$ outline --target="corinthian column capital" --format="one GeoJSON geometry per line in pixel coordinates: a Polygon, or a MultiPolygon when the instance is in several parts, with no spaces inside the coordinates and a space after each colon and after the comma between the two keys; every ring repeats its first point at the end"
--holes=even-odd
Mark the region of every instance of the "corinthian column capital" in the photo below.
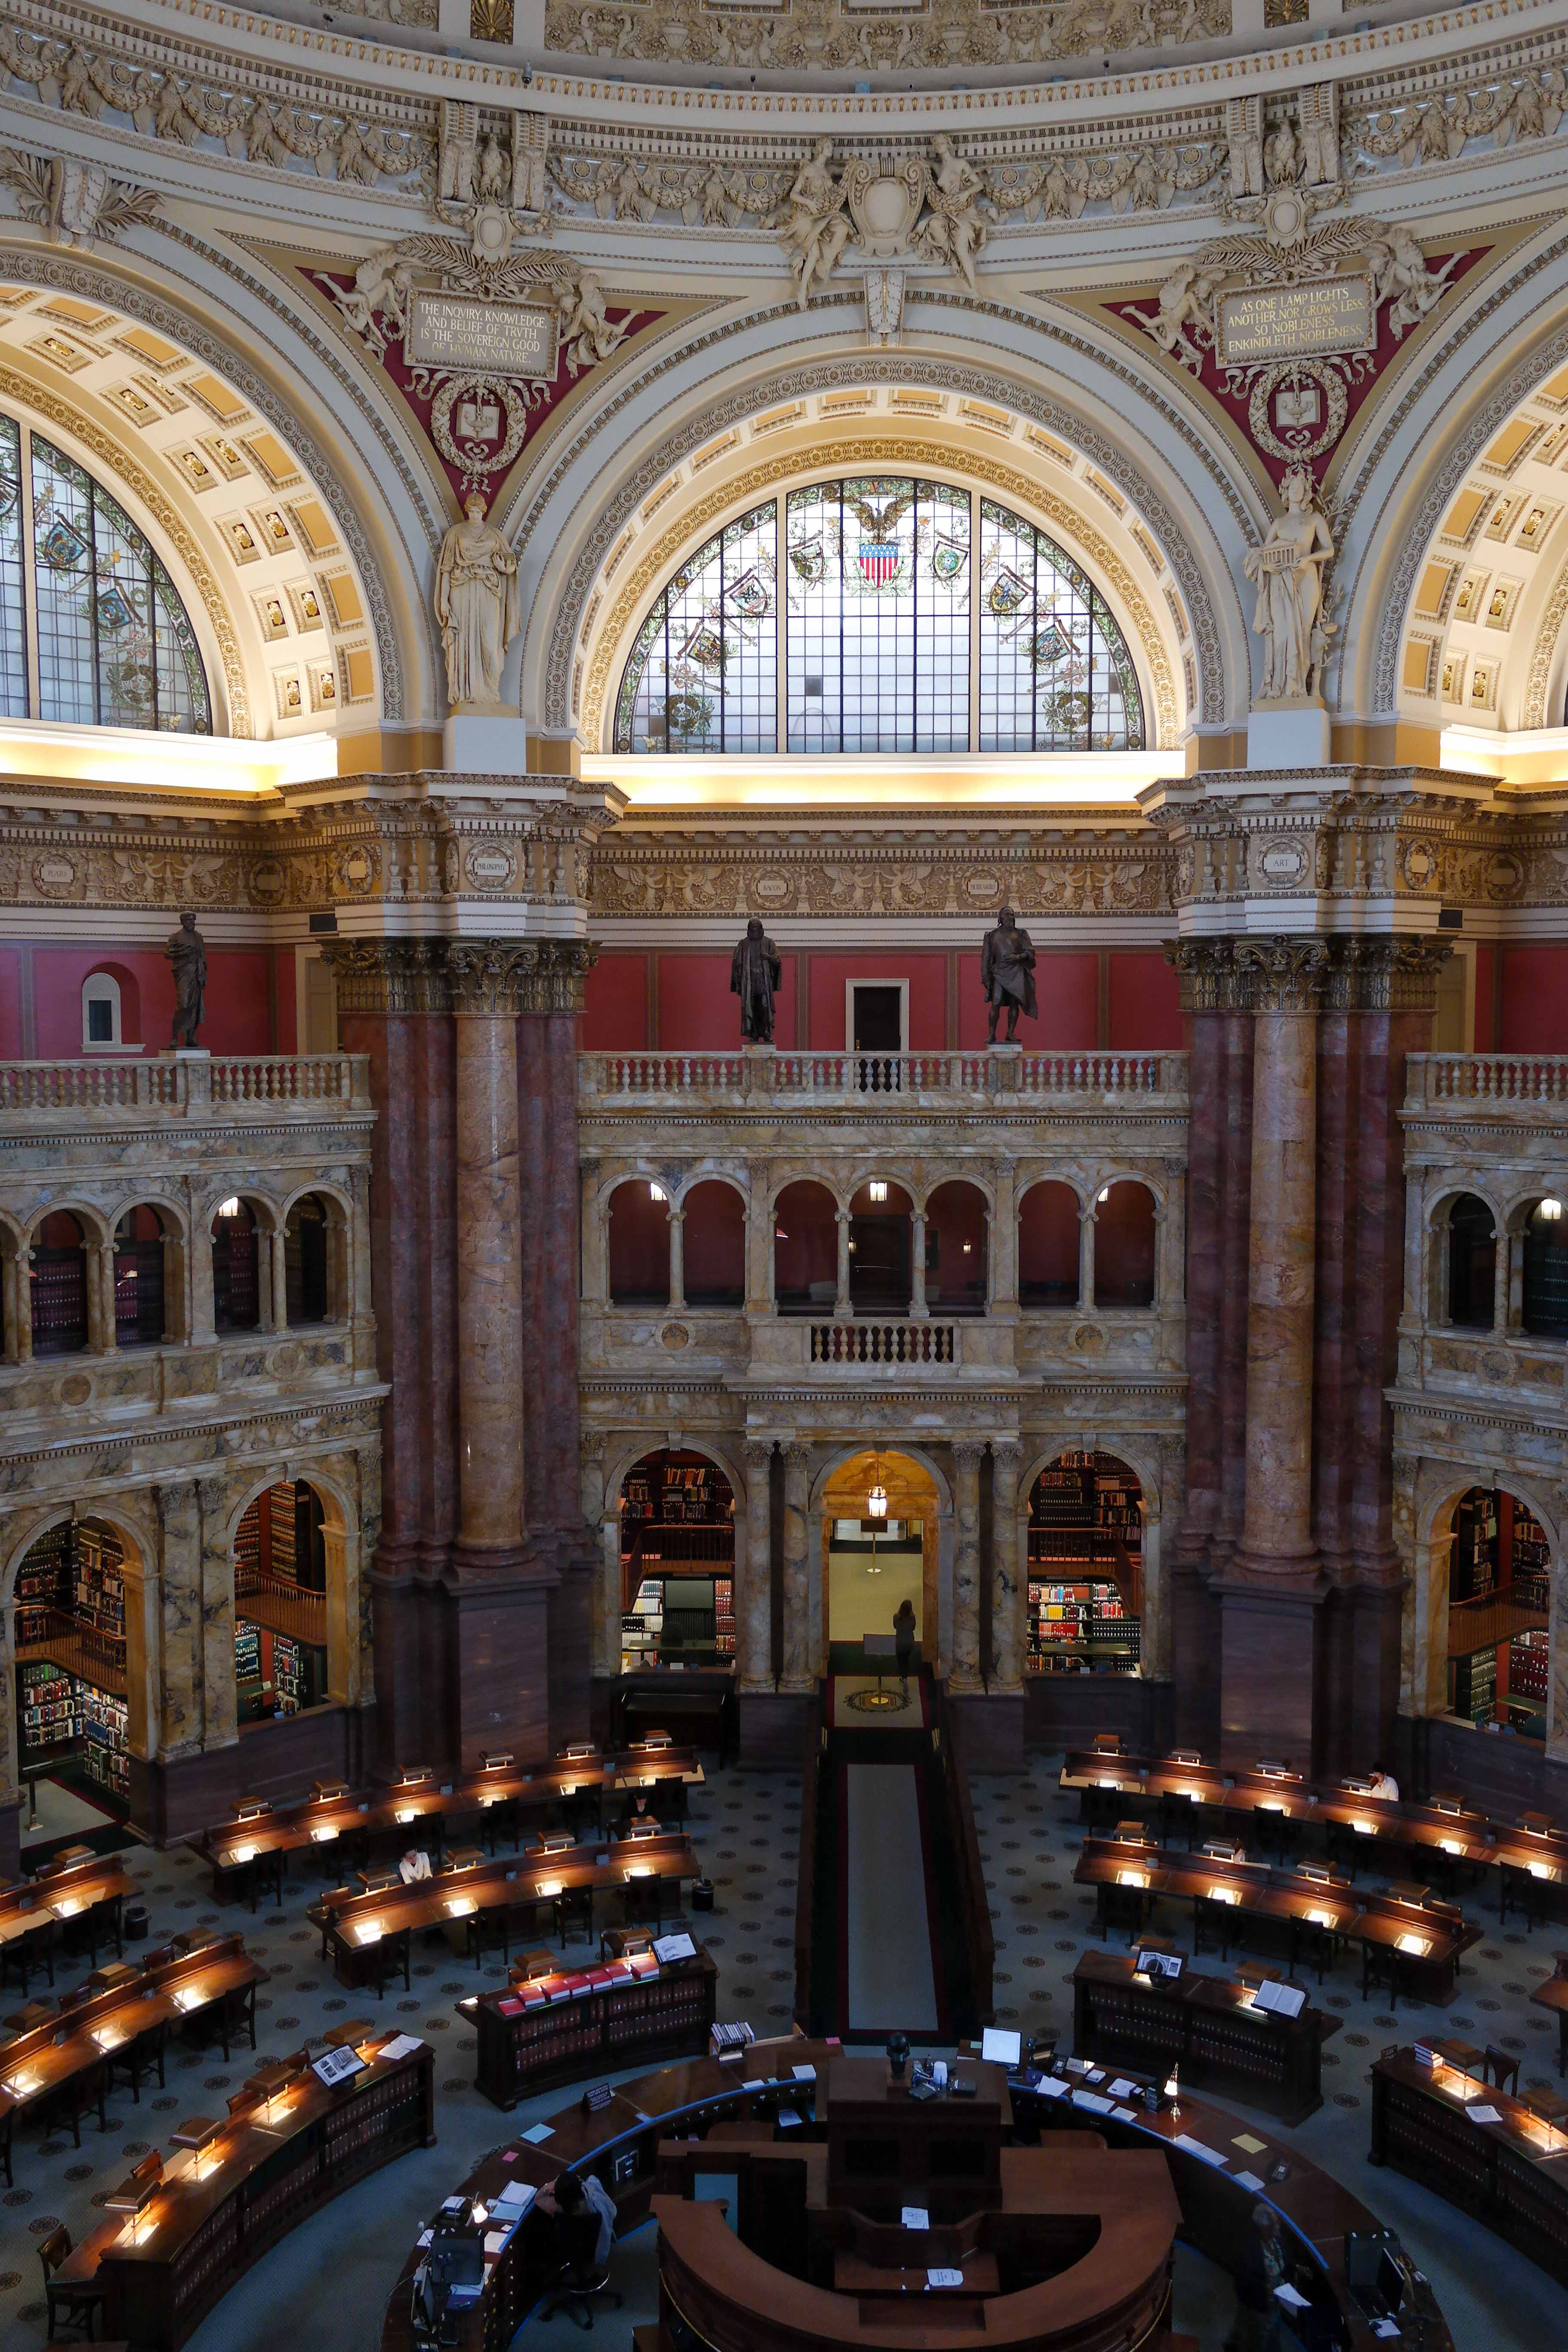
{"type": "Polygon", "coordinates": [[[1330,942],[1318,937],[1283,937],[1237,940],[1234,951],[1237,968],[1253,975],[1255,986],[1255,1010],[1283,1014],[1317,1012],[1331,958],[1330,942]]]}

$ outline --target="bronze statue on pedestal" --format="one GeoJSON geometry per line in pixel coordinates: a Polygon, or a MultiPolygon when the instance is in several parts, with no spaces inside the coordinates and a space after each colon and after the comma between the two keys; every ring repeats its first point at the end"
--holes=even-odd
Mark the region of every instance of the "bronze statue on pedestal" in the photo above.
{"type": "Polygon", "coordinates": [[[1014,910],[1005,906],[999,912],[997,925],[984,936],[982,951],[981,980],[989,1005],[988,1043],[995,1044],[1000,1012],[1005,1004],[1007,1015],[1006,1043],[1015,1043],[1020,1012],[1032,1018],[1038,1016],[1035,975],[1036,955],[1028,933],[1018,927],[1014,910]]]}
{"type": "Polygon", "coordinates": [[[175,989],[175,1003],[171,1044],[174,1049],[195,1047],[195,1034],[203,1017],[207,969],[205,942],[195,928],[195,915],[188,911],[180,917],[180,928],[168,939],[163,952],[173,968],[175,989]]]}
{"type": "Polygon", "coordinates": [[[745,938],[736,947],[732,954],[731,989],[741,997],[741,1034],[744,1043],[773,1044],[774,1019],[774,992],[780,983],[782,966],[778,952],[757,918],[748,921],[745,938]]]}

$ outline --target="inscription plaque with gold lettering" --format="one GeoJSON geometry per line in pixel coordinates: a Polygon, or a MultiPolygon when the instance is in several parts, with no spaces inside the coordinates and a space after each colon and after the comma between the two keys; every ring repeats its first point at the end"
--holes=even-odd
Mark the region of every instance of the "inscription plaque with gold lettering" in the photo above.
{"type": "Polygon", "coordinates": [[[1222,366],[1252,365],[1289,359],[1373,351],[1376,339],[1373,278],[1369,273],[1351,272],[1308,283],[1268,288],[1238,288],[1221,295],[1218,304],[1218,357],[1222,366]]]}
{"type": "Polygon", "coordinates": [[[411,295],[405,348],[408,363],[417,367],[484,373],[499,377],[551,381],[556,374],[558,356],[558,320],[553,310],[512,303],[490,302],[420,290],[411,295]]]}

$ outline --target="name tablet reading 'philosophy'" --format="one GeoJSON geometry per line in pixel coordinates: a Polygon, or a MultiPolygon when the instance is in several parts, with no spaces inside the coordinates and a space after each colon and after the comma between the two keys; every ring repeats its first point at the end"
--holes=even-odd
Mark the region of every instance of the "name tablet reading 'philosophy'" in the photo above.
{"type": "Polygon", "coordinates": [[[557,321],[553,311],[528,306],[468,299],[429,291],[416,291],[410,303],[406,352],[410,364],[445,369],[482,371],[508,378],[553,379],[557,363],[557,321]]]}
{"type": "Polygon", "coordinates": [[[1375,341],[1372,278],[1356,272],[1296,286],[1237,289],[1221,296],[1218,320],[1221,364],[1265,362],[1290,358],[1372,350],[1375,341]]]}

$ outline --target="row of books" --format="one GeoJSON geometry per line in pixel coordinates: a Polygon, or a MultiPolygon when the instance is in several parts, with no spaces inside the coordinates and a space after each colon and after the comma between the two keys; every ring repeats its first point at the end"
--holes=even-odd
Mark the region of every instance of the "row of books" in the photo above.
{"type": "Polygon", "coordinates": [[[660,1963],[651,1951],[605,1961],[581,1970],[563,1970],[516,1984],[510,1991],[491,1997],[499,2014],[511,2017],[656,1978],[660,1974],[660,1963]]]}

